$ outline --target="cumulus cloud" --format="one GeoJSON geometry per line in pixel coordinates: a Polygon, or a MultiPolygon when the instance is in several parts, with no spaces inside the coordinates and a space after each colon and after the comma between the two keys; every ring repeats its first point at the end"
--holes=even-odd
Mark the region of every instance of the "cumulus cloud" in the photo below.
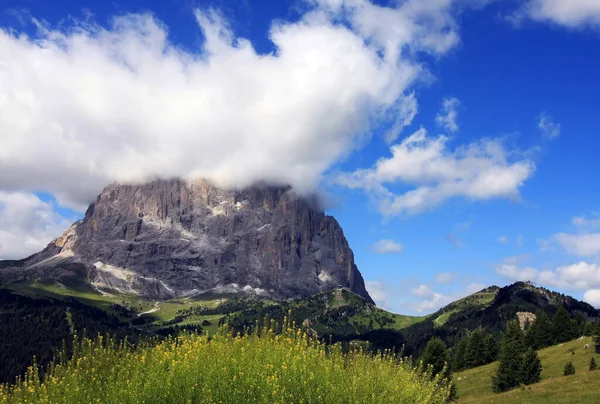
{"type": "Polygon", "coordinates": [[[592,256],[600,254],[600,233],[575,234],[559,233],[554,236],[554,240],[564,249],[569,253],[580,256],[592,256]]]}
{"type": "Polygon", "coordinates": [[[440,272],[442,273],[437,273],[435,277],[436,282],[440,284],[449,284],[453,282],[459,276],[455,273],[447,272],[440,272]]]}
{"type": "Polygon", "coordinates": [[[553,139],[557,138],[560,134],[561,129],[561,125],[554,122],[552,118],[544,112],[540,117],[540,119],[538,123],[538,127],[544,136],[549,139],[553,139]]]}
{"type": "Polygon", "coordinates": [[[387,239],[382,239],[377,242],[371,246],[372,251],[378,254],[398,254],[402,252],[404,248],[402,244],[393,240],[387,239]]]}
{"type": "Polygon", "coordinates": [[[411,294],[412,294],[418,297],[425,298],[430,298],[434,296],[435,294],[431,288],[426,285],[422,284],[417,287],[411,289],[411,294]]]}
{"type": "Polygon", "coordinates": [[[582,261],[574,264],[559,267],[553,270],[541,270],[531,267],[520,267],[514,264],[505,263],[497,267],[497,272],[502,275],[514,281],[530,281],[537,282],[543,285],[575,290],[591,290],[600,288],[600,268],[599,264],[582,261]]]}
{"type": "Polygon", "coordinates": [[[507,198],[518,199],[519,189],[533,173],[535,169],[534,163],[526,158],[514,158],[515,153],[506,149],[501,140],[491,140],[487,139],[457,148],[452,151],[447,148],[448,137],[443,136],[431,137],[423,127],[400,142],[390,147],[391,157],[380,158],[371,169],[360,169],[353,172],[340,174],[336,178],[337,183],[352,189],[365,189],[377,202],[380,212],[386,216],[393,216],[418,213],[438,205],[450,198],[463,197],[473,200],[486,200],[494,198],[507,198]],[[402,184],[413,188],[403,193],[397,195],[388,189],[387,184],[402,184]]]}
{"type": "Polygon", "coordinates": [[[571,28],[583,26],[600,26],[600,3],[596,0],[528,0],[511,18],[516,24],[527,18],[538,21],[550,22],[571,28]]]}
{"type": "Polygon", "coordinates": [[[54,212],[52,204],[43,201],[35,195],[21,192],[10,192],[0,191],[0,259],[19,259],[24,258],[44,248],[48,242],[61,234],[70,225],[69,221],[54,212]]]}
{"type": "Polygon", "coordinates": [[[374,301],[378,307],[385,309],[389,309],[389,298],[387,289],[384,283],[380,281],[365,281],[365,286],[369,294],[374,301]]]}
{"type": "Polygon", "coordinates": [[[590,304],[596,308],[600,308],[600,289],[592,289],[585,292],[583,297],[584,301],[590,304]]]}
{"type": "Polygon", "coordinates": [[[454,132],[458,131],[459,127],[457,122],[458,114],[458,107],[460,106],[460,102],[456,97],[450,97],[443,100],[442,108],[440,112],[437,114],[435,119],[437,124],[445,129],[450,132],[454,132]]]}
{"type": "Polygon", "coordinates": [[[54,28],[38,22],[38,34],[32,38],[9,28],[0,29],[0,131],[2,135],[0,189],[50,192],[63,204],[82,210],[107,183],[114,181],[137,182],[159,177],[205,177],[225,187],[243,186],[259,180],[293,185],[299,192],[315,189],[326,171],[355,148],[375,125],[389,124],[397,134],[416,115],[417,103],[409,87],[426,74],[424,65],[416,58],[423,53],[439,55],[451,49],[459,40],[449,1],[424,2],[409,0],[393,7],[377,6],[366,0],[310,1],[308,10],[297,22],[274,21],[269,33],[275,52],[259,55],[248,39],[235,37],[227,22],[215,11],[195,11],[195,16],[204,40],[198,50],[188,51],[170,42],[167,28],[150,14],[119,15],[107,28],[88,21],[54,28]]]}
{"type": "Polygon", "coordinates": [[[519,267],[514,264],[504,263],[496,269],[499,274],[508,278],[514,281],[535,281],[539,273],[537,269],[529,267],[519,267]]]}

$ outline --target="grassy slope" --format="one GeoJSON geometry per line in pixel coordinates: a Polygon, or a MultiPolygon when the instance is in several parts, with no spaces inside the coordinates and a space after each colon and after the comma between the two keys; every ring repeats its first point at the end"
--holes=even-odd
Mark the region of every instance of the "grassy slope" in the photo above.
{"type": "Polygon", "coordinates": [[[600,355],[594,353],[592,340],[589,336],[581,340],[576,340],[543,349],[538,352],[543,368],[542,379],[540,383],[529,386],[525,386],[502,394],[496,394],[491,391],[491,378],[497,368],[497,362],[455,374],[455,379],[460,397],[459,403],[500,403],[504,404],[517,403],[579,403],[583,404],[600,402],[600,371],[589,372],[588,368],[590,359],[593,355],[600,364],[600,355]],[[571,376],[562,376],[564,366],[568,361],[572,361],[576,370],[576,374],[571,376]],[[591,349],[584,349],[584,344],[590,344],[591,349]],[[571,355],[571,349],[574,349],[575,355],[571,355]]]}
{"type": "Polygon", "coordinates": [[[440,326],[446,323],[451,315],[463,309],[475,306],[485,306],[491,303],[499,290],[495,290],[488,292],[478,292],[450,304],[442,309],[442,313],[435,318],[434,323],[436,326],[440,326]]]}
{"type": "MultiPolygon", "coordinates": [[[[188,309],[198,305],[214,308],[227,301],[227,296],[215,296],[211,295],[188,298],[176,299],[169,301],[157,302],[131,295],[105,295],[101,294],[86,284],[74,284],[66,286],[58,283],[33,283],[29,284],[13,284],[9,287],[16,292],[31,297],[51,297],[57,299],[74,298],[87,305],[99,308],[111,314],[118,315],[120,313],[112,308],[114,304],[125,304],[130,307],[135,307],[138,312],[154,311],[143,315],[152,320],[151,328],[161,328],[177,316],[180,309],[188,309]]],[[[361,324],[365,326],[372,322],[373,329],[386,328],[399,330],[421,321],[427,317],[409,316],[391,313],[375,307],[368,307],[347,319],[352,323],[361,324]],[[383,317],[392,321],[382,327],[376,319],[383,317]]],[[[211,325],[203,327],[209,334],[213,334],[217,329],[219,321],[225,314],[190,315],[175,325],[192,326],[196,324],[200,324],[205,320],[211,321],[211,325]]],[[[358,304],[363,306],[364,302],[359,296],[352,294],[352,299],[346,299],[339,291],[323,292],[323,295],[333,294],[329,308],[335,309],[358,304]]],[[[315,299],[310,298],[290,303],[290,310],[316,304],[315,299]]],[[[265,305],[278,304],[271,301],[265,301],[265,305]]],[[[231,311],[230,315],[238,313],[231,311]]]]}

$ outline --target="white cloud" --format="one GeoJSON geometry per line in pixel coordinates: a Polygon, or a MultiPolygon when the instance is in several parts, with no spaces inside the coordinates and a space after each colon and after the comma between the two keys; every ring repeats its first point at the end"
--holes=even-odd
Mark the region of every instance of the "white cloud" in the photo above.
{"type": "Polygon", "coordinates": [[[506,236],[500,236],[497,238],[497,242],[504,244],[506,244],[508,241],[508,237],[506,236]]]}
{"type": "Polygon", "coordinates": [[[431,297],[422,301],[415,305],[415,310],[419,313],[424,313],[433,312],[450,303],[456,299],[454,297],[441,294],[435,292],[431,297]]]}
{"type": "Polygon", "coordinates": [[[554,270],[540,270],[530,267],[519,267],[516,265],[505,263],[496,268],[498,273],[514,281],[531,281],[539,283],[542,285],[575,290],[588,290],[600,288],[600,267],[598,264],[581,261],[573,264],[559,267],[554,270]]]}
{"type": "Polygon", "coordinates": [[[527,267],[518,267],[513,264],[504,263],[496,269],[498,273],[512,280],[517,281],[535,281],[539,273],[538,269],[527,267]]]}
{"type": "Polygon", "coordinates": [[[456,273],[446,272],[443,272],[436,274],[435,279],[437,283],[442,284],[449,284],[453,282],[458,277],[456,273]]]}
{"type": "Polygon", "coordinates": [[[579,227],[590,229],[595,229],[600,228],[600,218],[595,217],[593,218],[587,218],[583,216],[577,216],[572,218],[572,223],[575,225],[579,227]]]}
{"type": "Polygon", "coordinates": [[[569,253],[580,256],[592,256],[600,254],[600,233],[578,234],[559,233],[554,236],[554,240],[564,249],[569,253]]]}
{"type": "Polygon", "coordinates": [[[593,289],[586,291],[584,294],[583,300],[598,309],[600,308],[600,289],[593,289]]]}
{"type": "Polygon", "coordinates": [[[434,297],[435,293],[431,289],[429,286],[422,284],[417,287],[410,290],[411,294],[412,294],[418,297],[425,298],[429,298],[434,297]]]}
{"type": "Polygon", "coordinates": [[[76,22],[73,26],[59,29],[40,25],[36,37],[28,37],[7,28],[0,31],[0,132],[3,136],[0,151],[0,189],[50,192],[62,203],[81,210],[108,183],[114,181],[142,181],[156,177],[191,177],[204,176],[224,186],[244,186],[257,180],[291,184],[300,192],[314,189],[326,171],[360,144],[372,127],[385,123],[396,129],[387,139],[392,139],[413,119],[418,107],[409,87],[427,74],[424,64],[416,58],[424,53],[440,55],[458,43],[456,24],[450,13],[451,2],[446,0],[431,2],[408,0],[393,8],[378,6],[364,0],[310,2],[311,8],[296,22],[277,21],[272,25],[269,36],[276,50],[270,54],[257,54],[249,40],[236,37],[216,12],[196,12],[197,21],[205,39],[200,48],[191,52],[169,42],[167,28],[149,14],[117,16],[107,29],[89,22],[76,22]]]}
{"type": "Polygon", "coordinates": [[[433,312],[453,302],[471,294],[479,291],[485,288],[485,285],[477,283],[472,283],[467,285],[464,290],[447,295],[435,292],[426,285],[421,285],[417,288],[411,289],[411,293],[414,295],[422,298],[423,299],[410,307],[418,313],[433,312]]]}
{"type": "Polygon", "coordinates": [[[380,281],[365,281],[365,286],[369,294],[374,301],[378,307],[385,309],[389,309],[389,298],[388,294],[387,289],[384,283],[380,281]]]}
{"type": "Polygon", "coordinates": [[[378,254],[398,254],[402,252],[404,248],[402,244],[388,239],[382,239],[377,242],[371,246],[371,249],[378,254]]]}
{"type": "Polygon", "coordinates": [[[596,0],[529,0],[513,15],[513,20],[518,23],[525,18],[529,18],[538,21],[546,21],[572,28],[583,26],[600,26],[600,3],[596,0]]]}
{"type": "Polygon", "coordinates": [[[451,132],[456,132],[459,128],[457,121],[458,115],[458,108],[460,105],[460,101],[456,98],[450,97],[443,100],[442,110],[436,116],[436,123],[440,126],[451,132]]]}
{"type": "Polygon", "coordinates": [[[560,134],[561,129],[561,125],[554,122],[552,118],[544,112],[540,117],[539,124],[538,122],[538,127],[544,136],[549,139],[553,139],[557,138],[560,134]]]}
{"type": "Polygon", "coordinates": [[[55,213],[52,204],[43,201],[33,194],[18,192],[8,192],[0,191],[0,259],[19,259],[24,258],[44,248],[48,242],[61,234],[70,225],[69,221],[55,213]]]}
{"type": "Polygon", "coordinates": [[[510,198],[515,199],[519,197],[519,189],[535,170],[534,163],[527,159],[513,159],[514,152],[507,151],[500,140],[484,140],[461,147],[451,151],[447,149],[448,138],[444,136],[429,137],[425,129],[421,128],[398,144],[391,146],[392,157],[379,159],[372,169],[360,169],[353,172],[337,175],[336,180],[339,184],[353,189],[362,188],[371,194],[377,201],[380,213],[389,216],[417,213],[440,204],[449,198],[464,197],[474,200],[486,200],[494,198],[510,198]],[[412,185],[412,189],[401,194],[395,194],[388,189],[386,184],[398,184],[412,185]]]}

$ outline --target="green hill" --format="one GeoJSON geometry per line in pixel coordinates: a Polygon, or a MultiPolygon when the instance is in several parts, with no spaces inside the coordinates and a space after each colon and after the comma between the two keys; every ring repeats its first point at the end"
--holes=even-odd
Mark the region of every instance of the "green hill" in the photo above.
{"type": "Polygon", "coordinates": [[[40,380],[35,371],[30,371],[24,379],[11,386],[0,386],[0,403],[44,402],[61,403],[229,403],[369,403],[443,404],[450,393],[444,381],[433,380],[410,364],[390,355],[372,356],[360,350],[345,354],[339,345],[327,346],[300,330],[284,325],[281,335],[266,327],[249,335],[236,336],[224,330],[209,339],[206,335],[188,334],[156,344],[146,344],[134,350],[124,343],[116,346],[105,341],[92,342],[84,340],[72,359],[51,369],[46,378],[40,380]]]}
{"type": "Polygon", "coordinates": [[[538,352],[543,368],[541,383],[520,387],[505,393],[497,394],[493,393],[491,387],[491,377],[495,374],[498,364],[497,362],[460,372],[454,375],[460,398],[458,403],[488,403],[517,404],[531,403],[556,404],[565,403],[590,404],[600,402],[600,370],[588,371],[591,356],[600,362],[600,354],[595,354],[591,336],[543,349],[538,352]],[[562,376],[564,365],[571,360],[576,370],[576,375],[562,376]],[[590,350],[583,347],[587,344],[591,345],[590,350]]]}

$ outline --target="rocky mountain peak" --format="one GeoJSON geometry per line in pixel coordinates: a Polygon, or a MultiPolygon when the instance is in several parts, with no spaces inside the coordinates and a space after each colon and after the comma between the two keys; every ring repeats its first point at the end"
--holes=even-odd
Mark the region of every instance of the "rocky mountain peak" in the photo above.
{"type": "Polygon", "coordinates": [[[4,273],[25,277],[58,278],[83,273],[87,282],[100,291],[134,293],[156,298],[166,298],[198,294],[210,291],[245,291],[278,299],[300,298],[338,287],[345,287],[372,302],[365,288],[363,279],[354,262],[353,254],[340,226],[333,217],[325,215],[314,199],[298,197],[289,187],[260,184],[240,190],[223,190],[204,180],[190,181],[171,179],[136,185],[114,184],[107,186],[88,209],[83,219],[75,223],[60,237],[52,242],[43,251],[4,269],[4,273]]]}

